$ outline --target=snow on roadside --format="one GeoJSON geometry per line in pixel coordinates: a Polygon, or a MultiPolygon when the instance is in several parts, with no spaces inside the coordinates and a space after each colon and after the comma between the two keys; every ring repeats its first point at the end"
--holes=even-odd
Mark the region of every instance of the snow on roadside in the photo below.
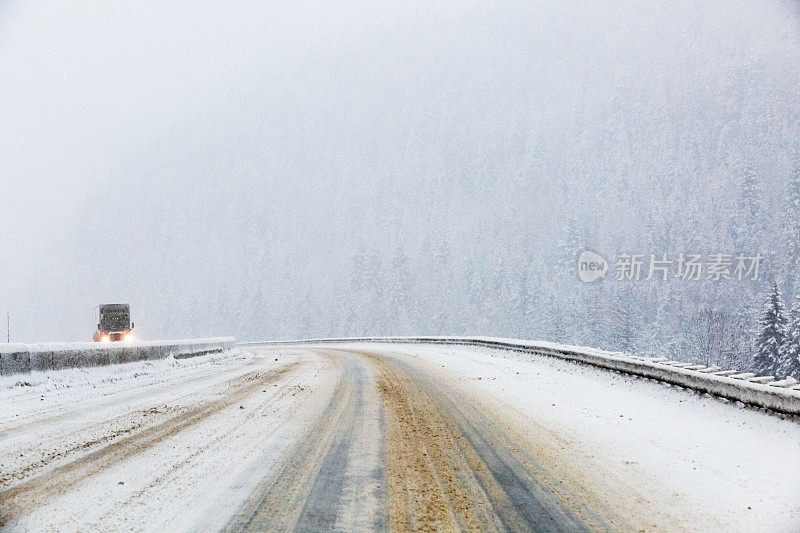
{"type": "Polygon", "coordinates": [[[44,500],[34,491],[27,505],[24,499],[15,501],[17,513],[8,526],[13,530],[197,530],[212,508],[214,519],[225,519],[238,505],[241,494],[229,495],[230,487],[245,490],[271,472],[284,452],[323,402],[314,402],[321,382],[331,389],[336,383],[334,374],[323,372],[324,363],[302,351],[284,350],[267,353],[239,350],[187,359],[154,361],[124,365],[43,373],[32,386],[14,386],[2,391],[21,415],[0,429],[0,472],[9,486],[26,480],[46,486],[51,472],[62,477],[68,487],[44,500]],[[268,383],[249,378],[252,374],[265,376],[288,365],[293,369],[268,383]],[[94,452],[101,452],[98,472],[80,461],[88,456],[90,466],[94,452]],[[67,477],[57,471],[60,466],[75,468],[67,477]],[[51,394],[45,394],[40,409],[39,396],[48,386],[51,394]]]}
{"type": "MultiPolygon", "coordinates": [[[[718,524],[730,530],[797,530],[800,524],[800,427],[798,421],[664,384],[544,356],[487,348],[437,345],[389,346],[383,349],[413,354],[454,376],[483,398],[507,405],[571,442],[574,450],[585,452],[636,486],[644,486],[650,497],[675,511],[683,523],[691,518],[703,517],[707,524],[718,524]]],[[[689,525],[689,529],[703,528],[701,524],[689,525]]]]}
{"type": "Polygon", "coordinates": [[[92,398],[109,395],[128,390],[135,383],[136,388],[171,380],[176,380],[200,373],[206,373],[209,365],[223,367],[241,364],[254,357],[252,352],[239,349],[234,349],[220,353],[215,353],[184,359],[175,359],[171,356],[160,360],[151,360],[105,366],[82,368],[74,368],[5,376],[0,376],[0,421],[19,415],[21,411],[27,411],[32,408],[39,410],[44,406],[41,402],[46,400],[50,403],[64,403],[86,398],[88,389],[92,398]]]}

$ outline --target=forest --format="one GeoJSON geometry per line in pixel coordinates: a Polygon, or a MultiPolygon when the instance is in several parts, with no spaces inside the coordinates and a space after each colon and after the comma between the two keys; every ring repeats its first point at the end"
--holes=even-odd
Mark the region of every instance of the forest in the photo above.
{"type": "Polygon", "coordinates": [[[8,65],[0,82],[0,143],[3,233],[0,243],[0,312],[10,312],[12,341],[89,340],[99,303],[128,302],[142,339],[229,335],[245,340],[357,335],[485,335],[556,341],[770,373],[796,373],[800,286],[800,6],[796,1],[719,2],[701,2],[582,2],[412,2],[406,6],[305,2],[298,8],[252,5],[232,13],[213,2],[141,10],[108,6],[51,20],[38,6],[5,5],[0,61],[8,65]],[[576,275],[577,256],[587,249],[607,259],[610,268],[603,279],[585,284],[576,275]],[[735,276],[736,257],[760,257],[758,276],[735,276]],[[641,257],[641,276],[617,277],[621,258],[641,257]],[[702,257],[699,276],[680,276],[678,259],[702,257]],[[651,258],[671,260],[668,276],[648,275],[651,258]],[[731,261],[729,276],[715,276],[720,260],[731,261]]]}

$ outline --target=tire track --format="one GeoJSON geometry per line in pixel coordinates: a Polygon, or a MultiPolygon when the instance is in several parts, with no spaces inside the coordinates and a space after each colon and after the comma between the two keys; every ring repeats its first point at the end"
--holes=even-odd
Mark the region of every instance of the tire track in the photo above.
{"type": "Polygon", "coordinates": [[[111,443],[102,448],[0,492],[0,526],[4,526],[17,517],[25,514],[42,503],[53,497],[66,492],[85,479],[130,457],[140,453],[187,428],[199,423],[216,413],[234,405],[266,384],[280,379],[297,368],[302,363],[294,362],[266,372],[251,372],[237,378],[228,383],[228,389],[222,392],[220,398],[189,410],[163,422],[111,443]]]}
{"type": "MultiPolygon", "coordinates": [[[[384,530],[386,526],[385,512],[378,505],[386,497],[382,492],[384,473],[381,469],[374,469],[364,474],[352,474],[364,466],[357,457],[357,439],[365,436],[365,390],[370,378],[363,363],[349,354],[343,357],[341,352],[331,351],[324,354],[333,359],[340,368],[340,375],[332,397],[309,431],[301,437],[281,468],[267,479],[227,524],[226,531],[326,531],[346,529],[384,530]],[[363,491],[356,505],[348,495],[354,491],[363,491]]],[[[368,437],[380,439],[380,433],[374,432],[368,437]]]]}
{"type": "MultiPolygon", "coordinates": [[[[220,379],[226,376],[241,373],[241,367],[223,368],[220,372],[210,375],[204,374],[197,376],[193,376],[188,379],[182,378],[171,379],[145,384],[133,391],[121,391],[65,406],[55,406],[47,412],[39,412],[40,418],[33,420],[22,420],[12,419],[8,420],[7,425],[0,430],[0,441],[10,436],[43,428],[55,422],[63,422],[84,419],[87,409],[100,410],[122,404],[131,404],[148,398],[160,392],[176,389],[176,384],[183,388],[189,385],[195,385],[205,382],[218,383],[220,379]],[[58,408],[63,410],[58,412],[58,408]]],[[[256,365],[259,361],[250,361],[247,366],[256,365]]],[[[185,396],[184,392],[179,394],[178,398],[185,396]]]]}
{"type": "MultiPolygon", "coordinates": [[[[126,408],[125,412],[106,419],[95,420],[94,426],[90,426],[91,422],[85,422],[82,427],[59,428],[57,433],[50,429],[42,435],[36,435],[36,440],[27,435],[25,444],[15,443],[13,438],[5,439],[0,438],[0,443],[20,455],[39,455],[37,459],[15,469],[0,472],[0,490],[32,476],[57,461],[65,460],[76,453],[84,453],[91,448],[114,441],[121,436],[131,434],[142,428],[154,425],[153,418],[174,417],[190,409],[187,405],[180,406],[168,405],[218,388],[226,383],[225,376],[242,376],[241,369],[230,369],[218,374],[202,376],[187,380],[181,384],[191,386],[208,382],[202,389],[193,388],[189,393],[180,389],[165,397],[160,397],[157,405],[147,404],[136,405],[134,401],[146,398],[149,394],[164,388],[175,388],[175,384],[171,379],[165,386],[154,389],[149,386],[135,394],[127,394],[121,397],[103,398],[100,404],[86,406],[81,409],[101,410],[120,404],[126,408]],[[93,429],[92,434],[98,435],[87,441],[85,435],[89,426],[93,429]],[[55,448],[43,453],[42,450],[48,442],[55,448]],[[132,406],[134,410],[128,410],[132,406]]],[[[80,408],[64,414],[64,420],[81,419],[80,408]]],[[[47,422],[63,420],[58,415],[35,423],[46,427],[47,422]]]]}
{"type": "Polygon", "coordinates": [[[389,492],[391,528],[398,531],[421,530],[585,531],[589,528],[604,529],[602,521],[586,513],[579,518],[539,479],[541,469],[532,468],[532,459],[514,442],[507,441],[502,430],[498,428],[466,398],[432,377],[401,361],[402,355],[389,357],[358,351],[377,367],[379,387],[383,395],[389,423],[389,492]],[[588,524],[582,520],[587,516],[593,518],[588,524]]]}
{"type": "MultiPolygon", "coordinates": [[[[125,507],[131,507],[149,496],[155,490],[166,485],[180,483],[183,471],[199,466],[200,461],[214,460],[214,457],[204,458],[226,446],[232,437],[238,438],[241,431],[248,429],[239,418],[226,416],[221,419],[216,419],[211,422],[218,433],[212,440],[201,439],[193,451],[171,465],[152,479],[146,486],[131,494],[93,522],[87,524],[87,530],[114,529],[107,524],[113,524],[125,507]]],[[[268,398],[259,397],[259,405],[254,409],[249,409],[247,413],[247,421],[272,414],[272,403],[280,403],[281,399],[293,395],[292,391],[298,386],[285,379],[276,389],[269,387],[261,392],[269,392],[268,398]]],[[[289,406],[284,403],[280,418],[289,417],[289,406]]],[[[243,443],[245,447],[250,446],[257,448],[256,444],[243,443]]]]}

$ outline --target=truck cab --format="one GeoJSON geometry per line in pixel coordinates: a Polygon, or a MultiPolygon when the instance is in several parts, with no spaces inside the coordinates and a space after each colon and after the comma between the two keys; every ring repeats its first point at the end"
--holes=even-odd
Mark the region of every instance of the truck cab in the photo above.
{"type": "Polygon", "coordinates": [[[131,332],[134,326],[130,319],[130,308],[129,304],[105,304],[99,306],[99,322],[93,336],[94,342],[104,342],[127,341],[134,340],[131,332]]]}

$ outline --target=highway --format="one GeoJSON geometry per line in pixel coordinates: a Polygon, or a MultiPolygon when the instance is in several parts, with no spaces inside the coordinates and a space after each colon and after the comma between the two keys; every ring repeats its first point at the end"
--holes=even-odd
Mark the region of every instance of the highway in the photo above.
{"type": "Polygon", "coordinates": [[[795,526],[800,496],[797,484],[779,479],[797,472],[798,459],[774,467],[754,464],[778,448],[797,457],[800,432],[796,421],[640,380],[547,358],[519,359],[496,350],[425,346],[354,344],[249,348],[185,361],[151,362],[95,369],[61,371],[54,379],[4,388],[0,400],[0,524],[10,530],[87,530],[322,531],[542,531],[724,529],[795,526]],[[702,422],[707,430],[702,438],[690,432],[702,422]]]}

